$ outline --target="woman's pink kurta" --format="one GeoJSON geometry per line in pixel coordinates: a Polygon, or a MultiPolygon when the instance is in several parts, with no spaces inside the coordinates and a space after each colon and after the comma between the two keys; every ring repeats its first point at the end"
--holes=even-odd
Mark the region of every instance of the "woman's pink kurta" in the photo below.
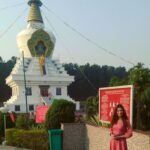
{"type": "Polygon", "coordinates": [[[132,136],[132,129],[129,122],[127,121],[126,120],[123,124],[123,122],[119,122],[115,124],[114,124],[112,128],[110,128],[110,134],[118,135],[122,136],[121,137],[117,139],[111,138],[110,143],[110,150],[125,150],[129,149],[127,147],[126,138],[128,138],[132,136]]]}

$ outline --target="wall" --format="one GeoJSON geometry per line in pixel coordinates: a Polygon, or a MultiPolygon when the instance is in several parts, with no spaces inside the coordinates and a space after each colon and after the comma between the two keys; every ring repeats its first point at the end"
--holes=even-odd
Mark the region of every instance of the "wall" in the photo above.
{"type": "MultiPolygon", "coordinates": [[[[87,125],[82,124],[78,124],[76,123],[74,124],[62,124],[62,129],[64,130],[63,135],[63,150],[109,150],[109,142],[110,138],[109,133],[109,129],[102,127],[97,127],[86,124],[87,125]]],[[[133,136],[131,138],[127,139],[128,146],[128,150],[150,150],[150,134],[146,134],[140,133],[134,131],[133,134],[133,136]]]]}
{"type": "Polygon", "coordinates": [[[85,124],[71,123],[65,123],[61,125],[61,129],[63,129],[63,150],[83,150],[85,149],[84,146],[85,129],[85,124]]]}

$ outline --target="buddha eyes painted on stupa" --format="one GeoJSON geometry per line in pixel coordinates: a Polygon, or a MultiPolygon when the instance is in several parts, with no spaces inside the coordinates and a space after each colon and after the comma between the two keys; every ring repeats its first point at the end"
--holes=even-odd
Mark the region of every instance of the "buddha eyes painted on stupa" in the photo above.
{"type": "Polygon", "coordinates": [[[36,55],[39,56],[45,55],[46,50],[46,46],[45,46],[43,41],[38,41],[36,46],[35,47],[36,55]]]}

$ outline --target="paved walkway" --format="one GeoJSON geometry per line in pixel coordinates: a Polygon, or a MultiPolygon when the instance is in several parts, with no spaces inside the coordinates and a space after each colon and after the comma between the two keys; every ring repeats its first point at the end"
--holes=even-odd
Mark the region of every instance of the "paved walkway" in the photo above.
{"type": "Polygon", "coordinates": [[[19,148],[8,146],[4,146],[0,145],[0,150],[29,150],[27,149],[19,148]]]}

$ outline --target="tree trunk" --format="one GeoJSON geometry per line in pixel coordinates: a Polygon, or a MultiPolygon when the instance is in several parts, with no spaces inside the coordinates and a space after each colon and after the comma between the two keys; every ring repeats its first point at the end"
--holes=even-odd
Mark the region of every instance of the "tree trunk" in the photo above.
{"type": "Polygon", "coordinates": [[[139,129],[140,129],[140,93],[138,93],[137,96],[137,109],[136,122],[136,128],[139,129]]]}

